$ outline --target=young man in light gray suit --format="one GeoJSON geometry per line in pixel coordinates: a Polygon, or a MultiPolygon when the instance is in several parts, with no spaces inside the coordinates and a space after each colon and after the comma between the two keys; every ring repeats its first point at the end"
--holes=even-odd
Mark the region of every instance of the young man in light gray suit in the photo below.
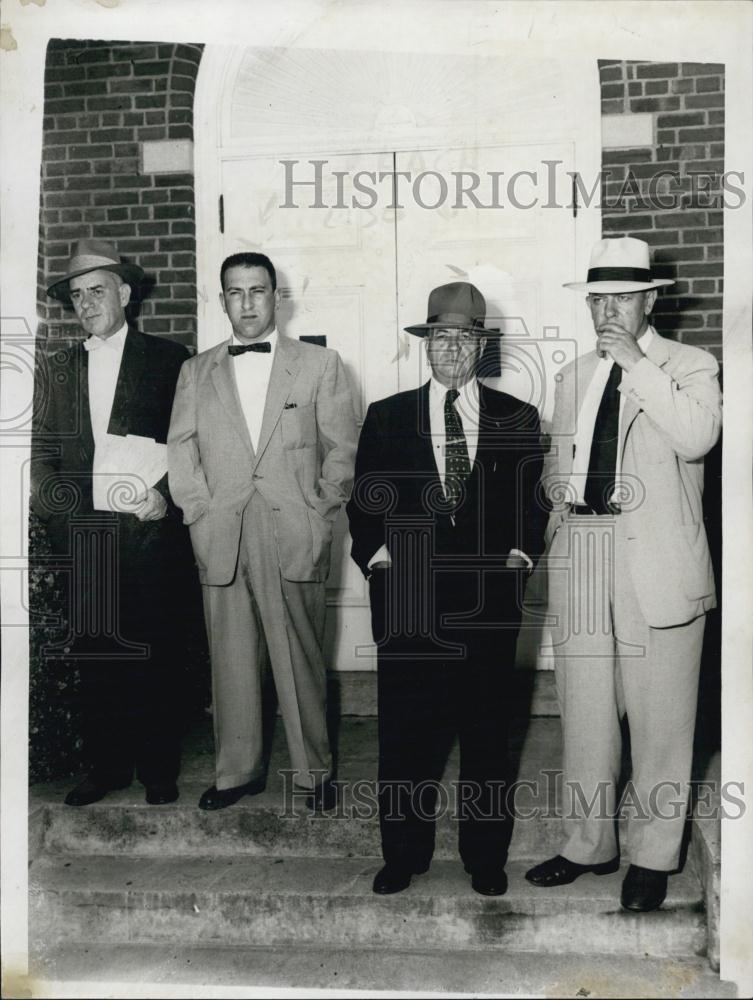
{"type": "Polygon", "coordinates": [[[660,286],[674,282],[650,277],[648,245],[638,239],[602,239],[593,251],[587,282],[567,286],[586,291],[596,334],[596,349],[562,370],[555,401],[551,447],[541,482],[553,506],[546,533],[556,677],[563,731],[564,842],[561,854],[531,869],[525,877],[539,887],[563,885],[586,873],[609,874],[620,867],[613,816],[621,761],[620,717],[627,713],[632,747],[632,786],[624,849],[631,863],[622,885],[622,906],[635,912],[656,909],[666,897],[668,873],[678,867],[691,767],[700,662],[706,612],[715,606],[714,582],[702,512],[703,459],[718,439],[722,424],[717,362],[710,353],[660,337],[648,322],[660,286]]]}
{"type": "Polygon", "coordinates": [[[231,339],[188,360],[181,370],[168,438],[169,483],[175,502],[182,508],[190,533],[203,591],[211,656],[217,780],[200,798],[199,808],[216,811],[264,789],[262,733],[262,675],[267,657],[271,665],[297,785],[312,792],[308,807],[319,810],[335,807],[332,764],[326,724],[326,668],[322,653],[325,612],[325,582],[328,574],[333,523],[351,488],[357,437],[352,398],[343,364],[335,351],[282,337],[275,328],[275,312],[279,302],[274,265],[264,254],[242,253],[226,258],[221,269],[221,303],[233,329],[231,339]]]}

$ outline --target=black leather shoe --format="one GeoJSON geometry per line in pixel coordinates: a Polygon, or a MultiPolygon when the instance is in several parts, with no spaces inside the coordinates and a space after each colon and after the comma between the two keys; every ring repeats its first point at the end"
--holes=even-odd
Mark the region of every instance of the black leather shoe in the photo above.
{"type": "Polygon", "coordinates": [[[471,878],[471,884],[474,891],[487,896],[501,896],[507,891],[508,885],[507,877],[503,867],[499,866],[485,866],[470,870],[471,878]]]}
{"type": "Polygon", "coordinates": [[[323,812],[330,811],[337,807],[337,789],[335,785],[331,780],[327,779],[314,788],[313,792],[307,797],[306,802],[307,807],[310,811],[317,812],[323,812]]]}
{"type": "Polygon", "coordinates": [[[668,872],[649,869],[634,865],[630,865],[622,885],[621,898],[621,904],[625,909],[636,912],[647,912],[658,908],[664,900],[667,892],[668,872]]]}
{"type": "Polygon", "coordinates": [[[265,779],[258,779],[247,783],[227,789],[218,790],[214,784],[202,794],[198,804],[199,808],[203,810],[213,811],[228,807],[236,803],[245,795],[255,795],[265,791],[265,779]]]}
{"type": "Polygon", "coordinates": [[[105,797],[110,791],[123,789],[130,785],[130,781],[118,784],[106,783],[90,775],[67,794],[64,801],[66,805],[78,807],[88,805],[98,801],[105,797]]]}
{"type": "Polygon", "coordinates": [[[145,798],[146,802],[151,805],[166,804],[176,801],[180,795],[176,783],[156,783],[151,785],[146,785],[145,798]]]}
{"type": "Polygon", "coordinates": [[[531,883],[539,887],[552,887],[569,884],[582,875],[589,873],[600,875],[615,873],[619,868],[619,855],[608,862],[591,865],[586,865],[573,862],[560,855],[535,866],[525,873],[525,878],[531,883]]]}
{"type": "Polygon", "coordinates": [[[375,876],[373,884],[373,892],[383,895],[398,893],[408,887],[414,874],[418,875],[427,872],[430,864],[416,868],[406,868],[402,864],[388,863],[375,876]]]}

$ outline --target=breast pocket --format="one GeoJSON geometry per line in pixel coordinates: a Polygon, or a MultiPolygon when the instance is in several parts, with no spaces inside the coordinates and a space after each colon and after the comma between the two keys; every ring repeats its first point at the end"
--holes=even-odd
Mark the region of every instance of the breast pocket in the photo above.
{"type": "Polygon", "coordinates": [[[281,420],[281,425],[283,445],[286,449],[294,449],[313,446],[316,444],[316,428],[315,405],[312,403],[283,409],[281,420]]]}

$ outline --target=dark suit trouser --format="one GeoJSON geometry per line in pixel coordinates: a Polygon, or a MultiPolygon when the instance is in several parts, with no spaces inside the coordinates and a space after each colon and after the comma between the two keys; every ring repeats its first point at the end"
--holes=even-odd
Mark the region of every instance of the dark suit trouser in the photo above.
{"type": "Polygon", "coordinates": [[[70,658],[78,662],[81,678],[83,749],[92,774],[97,780],[114,787],[131,783],[134,771],[145,785],[174,781],[178,776],[184,699],[181,681],[183,630],[178,627],[181,614],[195,614],[185,582],[189,575],[187,539],[179,526],[162,522],[139,522],[131,515],[113,516],[96,512],[71,522],[72,566],[68,620],[69,634],[66,643],[70,658]]]}
{"type": "Polygon", "coordinates": [[[514,608],[514,584],[512,574],[501,580],[502,587],[492,588],[492,605],[505,604],[509,628],[499,628],[500,621],[478,629],[451,627],[442,622],[444,615],[473,609],[479,590],[472,574],[452,574],[434,590],[433,635],[422,640],[399,633],[384,612],[391,602],[389,588],[394,585],[393,570],[375,572],[371,579],[372,617],[375,639],[383,635],[378,654],[379,808],[384,861],[418,871],[427,866],[433,854],[435,837],[435,811],[450,809],[450,815],[458,819],[459,853],[467,868],[504,864],[513,826],[504,796],[509,775],[508,748],[509,673],[514,663],[518,616],[514,608]],[[450,748],[457,735],[460,748],[460,774],[447,793],[439,785],[450,748]],[[450,656],[446,644],[461,645],[460,657],[450,656]]]}

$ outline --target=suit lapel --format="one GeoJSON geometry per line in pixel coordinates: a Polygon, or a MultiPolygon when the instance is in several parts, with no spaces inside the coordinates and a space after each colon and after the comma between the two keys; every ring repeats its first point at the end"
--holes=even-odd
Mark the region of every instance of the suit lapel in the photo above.
{"type": "Polygon", "coordinates": [[[72,401],[75,409],[77,401],[79,409],[78,417],[79,439],[79,456],[83,464],[92,465],[94,455],[94,441],[91,421],[88,376],[88,353],[83,346],[83,342],[79,342],[76,346],[78,371],[77,385],[78,389],[78,400],[72,401]]]}
{"type": "Polygon", "coordinates": [[[107,433],[122,436],[128,435],[130,419],[142,396],[142,382],[145,363],[145,345],[141,334],[129,329],[126,336],[107,433]]]}
{"type": "Polygon", "coordinates": [[[256,458],[256,463],[261,458],[270,440],[275,427],[280,418],[284,406],[300,370],[300,361],[298,348],[295,342],[279,334],[270,376],[256,458]]]}
{"type": "Polygon", "coordinates": [[[223,406],[227,413],[233,426],[236,427],[252,457],[254,457],[254,451],[245,417],[242,408],[232,365],[232,361],[228,351],[229,340],[218,347],[214,366],[211,373],[212,382],[223,406]]]}
{"type": "MultiPolygon", "coordinates": [[[[620,427],[620,438],[618,444],[618,450],[622,461],[628,433],[633,422],[640,412],[640,408],[625,394],[620,427]]],[[[670,356],[666,340],[659,336],[654,330],[652,339],[646,354],[647,358],[659,367],[663,367],[668,361],[670,356]]]]}
{"type": "Polygon", "coordinates": [[[417,412],[412,415],[417,429],[417,446],[415,450],[415,466],[417,470],[428,472],[439,478],[431,434],[430,401],[429,382],[419,388],[417,399],[417,412]]]}

